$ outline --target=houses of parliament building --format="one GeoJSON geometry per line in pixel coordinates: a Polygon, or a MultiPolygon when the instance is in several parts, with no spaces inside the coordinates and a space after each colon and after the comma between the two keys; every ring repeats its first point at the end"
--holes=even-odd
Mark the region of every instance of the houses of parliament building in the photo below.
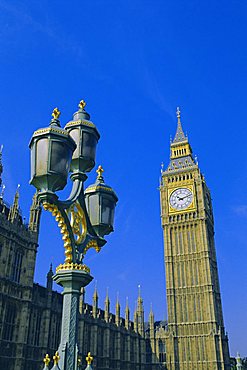
{"type": "MultiPolygon", "coordinates": [[[[77,369],[85,369],[85,355],[90,351],[94,358],[93,368],[97,370],[230,370],[228,342],[224,327],[214,240],[214,220],[210,192],[193,156],[191,147],[182,129],[179,110],[177,110],[177,129],[174,139],[170,145],[170,161],[168,167],[162,170],[160,185],[161,219],[164,237],[164,256],[166,275],[166,285],[168,321],[155,321],[151,309],[148,322],[144,322],[144,313],[143,302],[140,292],[137,301],[137,306],[131,321],[128,303],[121,318],[118,299],[111,310],[108,293],[105,298],[104,310],[98,307],[98,293],[96,288],[90,305],[84,301],[85,291],[81,290],[79,332],[79,339],[78,343],[81,361],[77,369]]],[[[29,223],[24,222],[19,205],[19,189],[17,189],[12,206],[6,203],[2,191],[0,200],[0,370],[41,370],[43,366],[43,358],[46,353],[53,354],[58,347],[60,336],[62,309],[62,295],[53,290],[52,265],[48,271],[46,288],[34,282],[34,273],[37,249],[41,209],[35,194],[30,209],[29,223]]],[[[3,171],[2,160],[0,157],[0,175],[3,171]]]]}

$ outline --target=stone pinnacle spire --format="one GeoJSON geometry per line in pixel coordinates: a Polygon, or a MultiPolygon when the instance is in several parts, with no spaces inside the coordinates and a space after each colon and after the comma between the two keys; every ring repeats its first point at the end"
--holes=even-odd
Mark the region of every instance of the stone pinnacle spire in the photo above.
{"type": "Polygon", "coordinates": [[[138,317],[137,308],[135,308],[134,315],[134,320],[133,318],[134,324],[134,331],[137,332],[138,332],[138,317]]]}
{"type": "Polygon", "coordinates": [[[139,334],[143,336],[144,334],[144,315],[143,300],[141,296],[141,287],[142,286],[138,285],[138,294],[137,307],[138,325],[138,330],[139,334]]]}
{"type": "Polygon", "coordinates": [[[138,304],[138,308],[139,310],[141,306],[142,308],[143,301],[141,295],[141,286],[139,283],[138,288],[138,301],[137,299],[138,304]]]}
{"type": "Polygon", "coordinates": [[[173,143],[177,143],[182,142],[187,140],[187,138],[184,133],[182,127],[180,117],[181,119],[181,113],[179,107],[177,107],[177,111],[176,112],[178,121],[177,122],[177,130],[174,138],[173,143]]]}
{"type": "Polygon", "coordinates": [[[41,208],[40,204],[38,200],[38,193],[36,192],[33,197],[32,204],[30,208],[29,221],[29,230],[38,233],[39,231],[40,220],[41,212],[41,208]]]}
{"type": "Polygon", "coordinates": [[[105,301],[105,305],[104,318],[106,322],[109,322],[110,308],[109,291],[108,293],[109,289],[107,286],[107,289],[105,301]]]}
{"type": "Polygon", "coordinates": [[[94,301],[98,300],[98,296],[97,285],[97,281],[95,284],[95,288],[93,296],[94,301]]]}
{"type": "Polygon", "coordinates": [[[98,307],[98,298],[97,285],[97,281],[95,284],[95,288],[93,296],[93,317],[95,318],[97,317],[98,307]]]}
{"type": "Polygon", "coordinates": [[[130,313],[128,301],[128,297],[126,297],[126,301],[125,314],[125,327],[128,331],[129,327],[130,323],[129,324],[130,318],[130,313]]]}
{"type": "Polygon", "coordinates": [[[19,206],[19,199],[20,193],[19,195],[20,184],[18,184],[15,195],[14,200],[14,204],[12,204],[18,208],[19,206]]]}
{"type": "Polygon", "coordinates": [[[52,262],[50,265],[50,268],[48,272],[46,278],[47,276],[47,282],[46,286],[48,290],[52,290],[53,280],[52,278],[54,274],[52,267],[52,262]]]}
{"type": "Polygon", "coordinates": [[[152,302],[151,304],[149,316],[149,320],[153,320],[154,319],[154,315],[152,306],[152,302]]]}
{"type": "Polygon", "coordinates": [[[20,184],[18,184],[16,192],[14,198],[13,204],[10,208],[10,210],[9,214],[8,219],[12,222],[18,218],[19,212],[19,199],[20,193],[19,195],[20,184]]]}
{"type": "Polygon", "coordinates": [[[116,316],[115,314],[116,320],[116,325],[119,326],[120,324],[120,307],[119,298],[119,294],[117,291],[117,295],[116,308],[116,316]]]}
{"type": "Polygon", "coordinates": [[[154,315],[152,307],[152,303],[151,306],[149,316],[149,325],[150,333],[150,337],[154,337],[154,315]]]}

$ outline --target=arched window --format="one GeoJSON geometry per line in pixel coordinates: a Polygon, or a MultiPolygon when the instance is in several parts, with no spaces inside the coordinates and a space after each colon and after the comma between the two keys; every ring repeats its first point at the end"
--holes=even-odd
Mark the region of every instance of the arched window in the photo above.
{"type": "Polygon", "coordinates": [[[13,337],[15,324],[16,314],[16,305],[10,302],[6,304],[6,305],[3,330],[3,339],[9,341],[13,341],[13,337]]]}
{"type": "Polygon", "coordinates": [[[13,281],[17,283],[19,283],[20,280],[21,270],[23,256],[23,252],[20,250],[16,250],[18,251],[14,252],[14,258],[12,266],[11,279],[13,281]]]}

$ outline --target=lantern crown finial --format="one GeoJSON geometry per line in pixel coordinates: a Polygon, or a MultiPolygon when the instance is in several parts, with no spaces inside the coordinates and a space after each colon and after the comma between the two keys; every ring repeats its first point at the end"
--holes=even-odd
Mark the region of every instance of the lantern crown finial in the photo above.
{"type": "Polygon", "coordinates": [[[45,364],[45,366],[49,366],[50,361],[51,361],[49,356],[50,355],[46,354],[43,360],[43,361],[45,364]]]}
{"type": "Polygon", "coordinates": [[[61,113],[57,107],[55,108],[54,109],[52,113],[52,117],[57,120],[58,119],[59,119],[61,113]]]}
{"type": "Polygon", "coordinates": [[[87,364],[90,365],[92,363],[93,359],[93,357],[92,357],[90,352],[88,352],[88,354],[86,358],[87,364]]]}
{"type": "Polygon", "coordinates": [[[60,357],[58,352],[57,350],[54,356],[53,355],[54,365],[57,365],[60,359],[60,357]]]}
{"type": "Polygon", "coordinates": [[[98,173],[97,177],[97,180],[102,181],[100,182],[104,181],[102,174],[103,174],[104,170],[102,166],[100,165],[99,165],[97,170],[96,171],[97,175],[98,173]]]}
{"type": "MultiPolygon", "coordinates": [[[[85,109],[86,105],[86,101],[83,99],[79,101],[78,108],[79,108],[73,115],[73,120],[75,121],[82,120],[82,121],[86,120],[90,120],[90,116],[89,113],[87,113],[85,109]]],[[[95,126],[92,123],[93,127],[95,126]]]]}
{"type": "Polygon", "coordinates": [[[84,109],[86,105],[85,99],[84,101],[83,99],[79,102],[78,107],[83,110],[84,110],[84,109]]]}
{"type": "Polygon", "coordinates": [[[53,109],[52,116],[53,117],[50,123],[51,126],[56,126],[60,127],[60,123],[59,118],[61,113],[57,107],[53,109]]]}

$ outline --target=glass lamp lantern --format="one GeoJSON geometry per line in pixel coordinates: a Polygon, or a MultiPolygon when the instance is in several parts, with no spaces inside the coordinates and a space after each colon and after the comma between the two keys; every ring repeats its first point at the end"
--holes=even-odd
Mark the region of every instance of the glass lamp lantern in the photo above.
{"type": "Polygon", "coordinates": [[[63,189],[67,183],[68,172],[69,172],[72,155],[76,147],[74,140],[70,137],[68,132],[60,127],[60,123],[58,119],[60,114],[59,110],[55,108],[52,115],[54,117],[51,122],[49,127],[35,131],[30,142],[31,156],[31,178],[30,183],[42,192],[54,192],[63,189]]]}
{"type": "Polygon", "coordinates": [[[99,133],[96,127],[90,120],[90,115],[84,110],[86,104],[83,99],[79,104],[79,110],[73,114],[73,120],[66,124],[65,128],[70,135],[74,140],[77,146],[73,154],[70,169],[71,172],[89,172],[95,165],[95,160],[96,148],[98,141],[100,137],[99,133]]]}
{"type": "Polygon", "coordinates": [[[88,214],[92,225],[96,231],[98,235],[102,237],[108,234],[113,231],[114,217],[114,213],[116,204],[118,200],[117,196],[112,188],[104,183],[104,180],[102,174],[103,170],[100,165],[97,171],[98,175],[95,184],[89,186],[85,191],[85,200],[88,214]]]}

